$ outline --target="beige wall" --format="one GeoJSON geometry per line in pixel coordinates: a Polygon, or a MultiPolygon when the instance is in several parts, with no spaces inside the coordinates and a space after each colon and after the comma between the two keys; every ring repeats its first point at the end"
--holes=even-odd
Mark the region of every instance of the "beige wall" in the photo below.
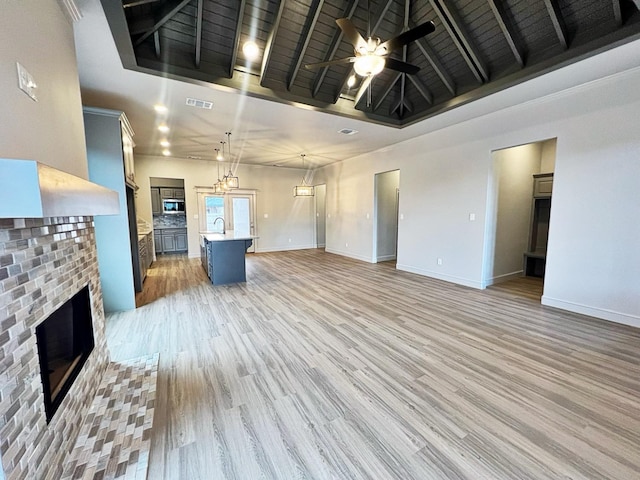
{"type": "MultiPolygon", "coordinates": [[[[239,179],[241,189],[257,189],[256,214],[256,234],[260,237],[256,242],[256,252],[311,248],[315,247],[314,198],[293,198],[293,187],[300,183],[304,171],[299,169],[259,166],[239,165],[236,173],[239,179]]],[[[217,179],[217,164],[211,161],[135,155],[135,169],[136,181],[139,187],[136,198],[137,216],[152,224],[150,188],[150,178],[157,177],[184,179],[188,237],[188,252],[191,257],[199,256],[199,230],[198,219],[193,217],[197,212],[197,198],[195,187],[211,186],[217,179]]]]}
{"type": "Polygon", "coordinates": [[[0,158],[11,158],[35,160],[86,179],[87,169],[82,111],[72,25],[55,0],[3,0],[0,6],[0,122],[0,158]],[[36,90],[38,101],[34,101],[18,88],[16,62],[20,62],[32,75],[38,86],[36,90]]]}

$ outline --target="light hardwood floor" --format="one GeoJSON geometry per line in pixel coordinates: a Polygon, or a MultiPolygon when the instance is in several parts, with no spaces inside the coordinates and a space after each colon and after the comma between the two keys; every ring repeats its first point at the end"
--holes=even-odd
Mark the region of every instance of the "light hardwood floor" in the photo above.
{"type": "Polygon", "coordinates": [[[249,479],[417,479],[640,479],[640,330],[540,306],[539,302],[505,289],[475,290],[394,270],[393,266],[368,264],[314,250],[248,255],[248,283],[216,287],[208,283],[198,261],[178,256],[162,258],[151,267],[137,310],[108,316],[108,341],[114,360],[161,352],[149,480],[249,479]]]}

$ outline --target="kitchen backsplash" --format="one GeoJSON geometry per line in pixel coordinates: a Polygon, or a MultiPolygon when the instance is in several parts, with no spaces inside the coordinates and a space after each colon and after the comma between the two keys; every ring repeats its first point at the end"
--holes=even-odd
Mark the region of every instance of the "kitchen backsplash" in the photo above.
{"type": "Polygon", "coordinates": [[[153,215],[153,224],[154,228],[186,228],[186,215],[182,214],[172,214],[164,215],[153,215]]]}

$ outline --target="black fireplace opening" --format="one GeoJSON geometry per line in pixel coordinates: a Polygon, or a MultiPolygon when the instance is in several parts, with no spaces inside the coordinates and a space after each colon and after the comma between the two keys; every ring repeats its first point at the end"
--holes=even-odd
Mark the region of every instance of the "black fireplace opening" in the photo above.
{"type": "Polygon", "coordinates": [[[94,347],[93,327],[88,284],[61,306],[39,325],[35,327],[44,397],[45,409],[47,424],[50,421],[81,370],[94,347]]]}

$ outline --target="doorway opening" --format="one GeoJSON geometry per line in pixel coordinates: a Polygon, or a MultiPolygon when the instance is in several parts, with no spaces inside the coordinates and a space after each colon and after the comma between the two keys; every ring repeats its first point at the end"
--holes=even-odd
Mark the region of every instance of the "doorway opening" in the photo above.
{"type": "Polygon", "coordinates": [[[154,236],[154,250],[156,255],[166,254],[187,253],[188,247],[187,214],[189,209],[186,202],[184,179],[170,178],[150,177],[151,199],[154,236]]]}
{"type": "Polygon", "coordinates": [[[506,290],[513,294],[541,299],[545,270],[554,169],[555,165],[557,138],[498,150],[492,152],[492,170],[489,180],[487,235],[483,277],[484,286],[493,286],[497,289],[506,290]]]}
{"type": "Polygon", "coordinates": [[[315,225],[316,235],[316,248],[320,248],[324,249],[326,245],[326,184],[315,185],[315,211],[316,221],[315,225]]]}
{"type": "Polygon", "coordinates": [[[397,257],[398,231],[399,188],[400,170],[388,171],[390,172],[379,173],[375,175],[374,193],[374,251],[373,258],[376,263],[381,262],[391,261],[395,262],[397,257]]]}

